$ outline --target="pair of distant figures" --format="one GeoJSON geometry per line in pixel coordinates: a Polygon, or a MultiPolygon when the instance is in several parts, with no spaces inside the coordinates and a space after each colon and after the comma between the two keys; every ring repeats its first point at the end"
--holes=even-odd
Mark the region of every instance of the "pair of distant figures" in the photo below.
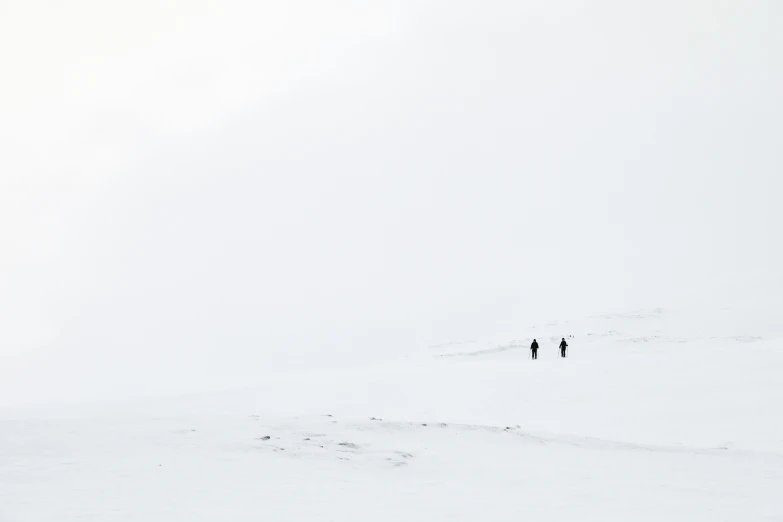
{"type": "MultiPolygon", "coordinates": [[[[531,355],[532,359],[537,359],[537,354],[539,346],[536,339],[534,339],[530,347],[531,351],[531,355]]],[[[561,357],[566,357],[566,352],[568,345],[563,337],[559,346],[561,354],[561,357]]]]}

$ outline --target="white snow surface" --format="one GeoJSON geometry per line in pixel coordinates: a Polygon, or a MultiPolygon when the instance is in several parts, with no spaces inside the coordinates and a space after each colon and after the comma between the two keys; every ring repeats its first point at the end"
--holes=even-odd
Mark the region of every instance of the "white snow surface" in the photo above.
{"type": "Polygon", "coordinates": [[[521,328],[515,338],[442,342],[384,364],[283,374],[260,370],[256,388],[75,407],[4,410],[0,415],[0,522],[87,521],[380,521],[730,521],[783,520],[783,383],[783,323],[773,311],[721,310],[706,315],[657,309],[521,328]],[[539,361],[530,361],[528,347],[534,336],[542,345],[539,361]],[[562,336],[569,336],[569,358],[557,357],[557,344],[562,336]]]}

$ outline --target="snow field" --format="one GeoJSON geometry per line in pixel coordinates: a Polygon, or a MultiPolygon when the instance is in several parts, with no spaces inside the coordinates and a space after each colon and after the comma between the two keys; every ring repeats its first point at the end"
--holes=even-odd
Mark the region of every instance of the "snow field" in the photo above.
{"type": "Polygon", "coordinates": [[[255,388],[105,405],[9,412],[0,416],[0,521],[200,521],[313,520],[354,521],[512,520],[649,521],[783,520],[783,425],[779,412],[783,397],[783,357],[775,324],[744,330],[724,323],[710,335],[689,331],[673,313],[655,312],[573,322],[570,358],[560,359],[549,334],[537,335],[542,345],[539,361],[530,361],[525,343],[485,341],[427,348],[418,356],[388,364],[282,375],[261,375],[255,388]]]}

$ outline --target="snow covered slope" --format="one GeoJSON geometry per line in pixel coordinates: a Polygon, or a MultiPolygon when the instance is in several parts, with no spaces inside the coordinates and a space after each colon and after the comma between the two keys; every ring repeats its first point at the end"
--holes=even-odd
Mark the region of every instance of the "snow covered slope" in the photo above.
{"type": "Polygon", "coordinates": [[[783,325],[772,312],[727,310],[704,314],[651,310],[529,327],[504,340],[446,342],[423,348],[419,356],[385,365],[270,376],[260,370],[257,388],[103,406],[3,413],[0,417],[0,521],[191,521],[326,520],[341,521],[670,520],[783,520],[783,424],[782,417],[783,325]],[[556,357],[558,338],[573,335],[568,359],[556,357]],[[543,344],[538,362],[529,360],[527,347],[534,336],[543,344]]]}

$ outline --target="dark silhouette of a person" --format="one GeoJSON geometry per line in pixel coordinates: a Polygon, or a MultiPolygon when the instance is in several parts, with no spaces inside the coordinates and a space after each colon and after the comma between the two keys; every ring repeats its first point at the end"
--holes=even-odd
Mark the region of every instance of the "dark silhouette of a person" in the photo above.
{"type": "Polygon", "coordinates": [[[532,359],[537,359],[537,353],[539,346],[536,340],[534,339],[531,345],[530,350],[531,348],[531,353],[532,359]]]}
{"type": "Polygon", "coordinates": [[[568,346],[568,345],[565,340],[565,338],[562,338],[562,340],[559,346],[560,348],[561,353],[561,357],[566,357],[566,350],[568,346]]]}

